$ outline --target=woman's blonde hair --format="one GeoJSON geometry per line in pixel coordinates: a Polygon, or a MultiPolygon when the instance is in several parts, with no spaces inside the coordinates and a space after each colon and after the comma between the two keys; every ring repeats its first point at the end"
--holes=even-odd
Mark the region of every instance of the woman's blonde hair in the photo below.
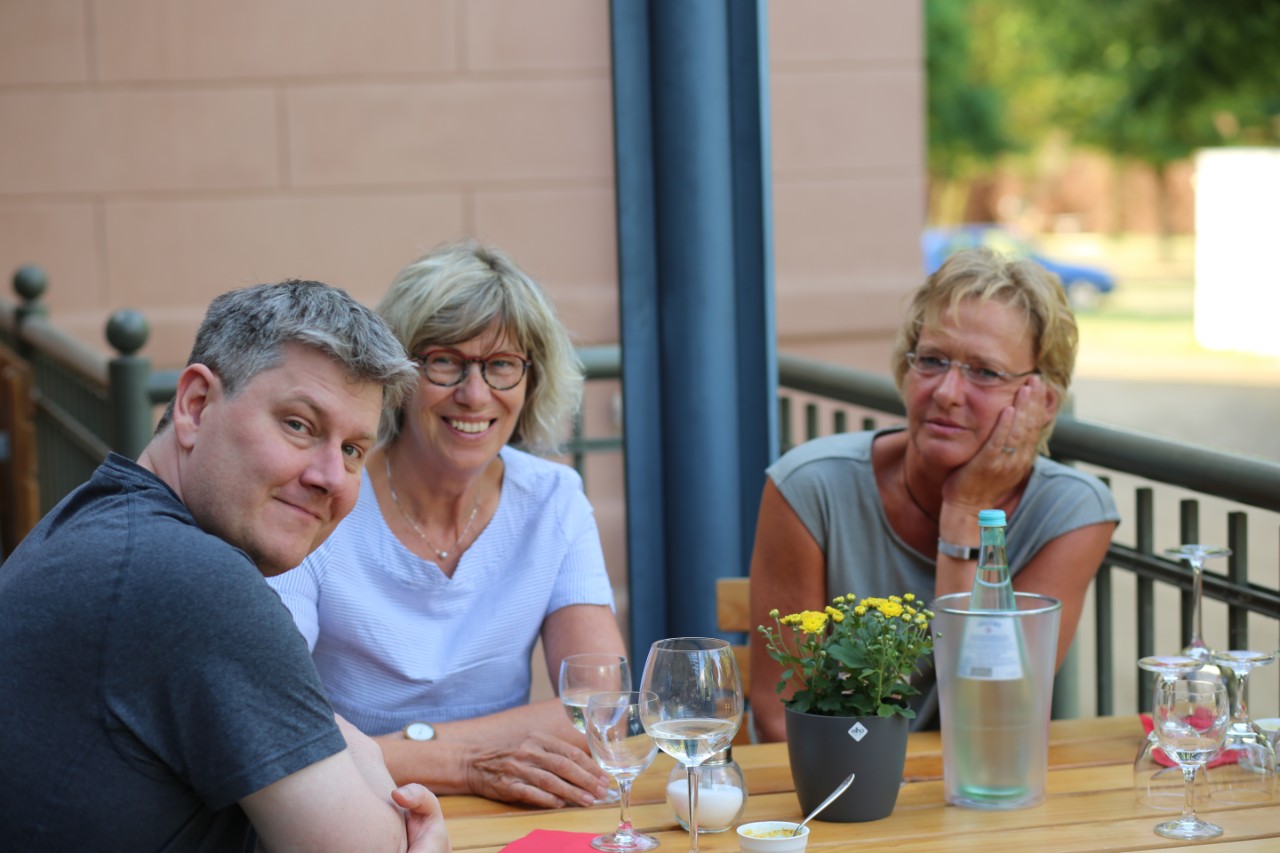
{"type": "MultiPolygon", "coordinates": [[[[1078,328],[1059,278],[1031,260],[1009,258],[984,247],[957,251],[913,293],[904,322],[898,332],[891,360],[891,368],[899,393],[903,394],[908,365],[906,355],[914,351],[924,328],[937,322],[942,313],[953,311],[965,300],[991,301],[1011,307],[1024,316],[1031,331],[1035,368],[1047,385],[1057,393],[1060,411],[1066,400],[1078,347],[1078,328]]],[[[1056,414],[1040,433],[1039,450],[1046,453],[1056,414]]]]}
{"type": "MultiPolygon", "coordinates": [[[[416,355],[429,345],[449,346],[471,340],[495,326],[510,336],[531,363],[524,380],[528,385],[525,402],[510,442],[538,454],[554,454],[566,436],[568,422],[581,403],[584,379],[582,364],[566,331],[541,288],[500,249],[466,240],[440,246],[401,269],[375,310],[384,318],[411,355],[416,355]]],[[[385,411],[379,437],[385,442],[397,436],[403,420],[403,407],[385,411]]]]}

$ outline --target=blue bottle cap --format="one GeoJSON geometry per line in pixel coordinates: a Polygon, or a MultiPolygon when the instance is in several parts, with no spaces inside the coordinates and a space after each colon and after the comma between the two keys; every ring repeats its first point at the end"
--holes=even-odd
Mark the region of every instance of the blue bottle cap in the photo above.
{"type": "Polygon", "coordinates": [[[1006,520],[1005,511],[998,509],[988,509],[979,511],[978,521],[980,526],[984,526],[988,527],[995,526],[1006,526],[1006,520]]]}

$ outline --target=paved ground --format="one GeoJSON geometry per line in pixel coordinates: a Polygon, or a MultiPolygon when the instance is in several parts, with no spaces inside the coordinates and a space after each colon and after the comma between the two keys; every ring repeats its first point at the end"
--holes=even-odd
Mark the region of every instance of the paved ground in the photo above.
{"type": "Polygon", "coordinates": [[[1051,247],[1066,257],[1099,263],[1115,271],[1120,282],[1116,291],[1094,311],[1080,316],[1081,348],[1075,383],[1075,411],[1078,416],[1280,462],[1280,359],[1250,353],[1213,351],[1200,347],[1194,336],[1194,244],[1183,238],[1172,243],[1165,258],[1154,241],[1133,239],[1118,242],[1092,237],[1059,238],[1051,247]]]}

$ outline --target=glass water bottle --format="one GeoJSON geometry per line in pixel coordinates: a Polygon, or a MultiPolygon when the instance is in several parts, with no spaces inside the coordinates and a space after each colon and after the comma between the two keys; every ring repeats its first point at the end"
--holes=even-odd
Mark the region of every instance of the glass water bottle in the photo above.
{"type": "Polygon", "coordinates": [[[1017,609],[1005,547],[1005,513],[1001,510],[983,510],[979,514],[981,544],[969,610],[973,615],[966,619],[955,680],[957,701],[951,712],[957,715],[955,731],[959,734],[957,770],[962,797],[968,802],[999,808],[1003,802],[1018,802],[1027,797],[1032,746],[1038,742],[1030,716],[1034,687],[1019,619],[1008,613],[1017,609]]]}

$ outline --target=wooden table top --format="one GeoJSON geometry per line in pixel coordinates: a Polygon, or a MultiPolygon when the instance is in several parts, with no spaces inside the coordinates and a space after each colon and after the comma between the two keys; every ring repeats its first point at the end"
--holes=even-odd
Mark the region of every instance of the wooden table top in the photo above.
{"type": "MultiPolygon", "coordinates": [[[[1224,835],[1211,841],[1179,842],[1156,835],[1152,827],[1174,814],[1141,806],[1134,798],[1132,763],[1144,734],[1137,716],[1061,720],[1051,723],[1047,801],[1035,807],[1010,811],[982,811],[946,806],[943,793],[941,740],[938,732],[913,733],[909,739],[904,785],[892,815],[880,821],[858,823],[812,822],[808,851],[893,850],[897,853],[981,850],[985,853],[1057,853],[1109,851],[1210,849],[1214,853],[1280,852],[1280,798],[1266,805],[1244,807],[1209,803],[1198,812],[1224,829],[1224,835]]],[[[454,851],[493,853],[536,829],[605,833],[617,826],[617,805],[551,810],[526,809],[468,796],[441,796],[454,851]]],[[[790,774],[785,743],[734,747],[734,757],[745,773],[750,794],[740,823],[771,819],[797,821],[802,818],[790,774]]],[[[689,835],[677,825],[663,795],[673,761],[661,752],[651,767],[634,783],[631,816],[636,828],[661,840],[660,850],[686,853],[689,835]]],[[[739,850],[735,832],[701,835],[702,853],[726,853],[739,850]]]]}

